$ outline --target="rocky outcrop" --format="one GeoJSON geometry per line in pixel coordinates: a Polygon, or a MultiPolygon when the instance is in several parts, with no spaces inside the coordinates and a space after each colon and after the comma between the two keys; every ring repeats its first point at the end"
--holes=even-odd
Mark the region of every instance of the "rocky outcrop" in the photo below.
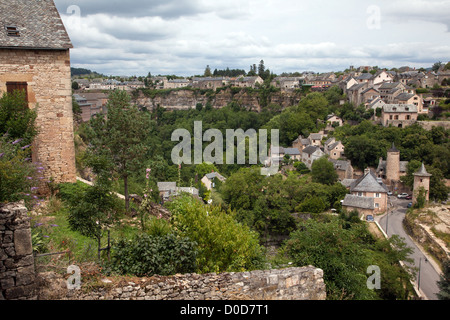
{"type": "Polygon", "coordinates": [[[268,105],[275,104],[279,106],[283,109],[290,106],[298,104],[302,95],[297,92],[291,92],[277,91],[268,93],[265,97],[261,92],[255,89],[251,90],[234,90],[229,88],[218,92],[191,89],[179,90],[174,90],[155,92],[150,95],[144,95],[141,90],[135,97],[134,102],[140,107],[151,111],[159,106],[167,110],[187,110],[195,108],[199,102],[204,106],[209,102],[213,108],[222,108],[233,101],[249,110],[260,112],[264,105],[268,105]]]}

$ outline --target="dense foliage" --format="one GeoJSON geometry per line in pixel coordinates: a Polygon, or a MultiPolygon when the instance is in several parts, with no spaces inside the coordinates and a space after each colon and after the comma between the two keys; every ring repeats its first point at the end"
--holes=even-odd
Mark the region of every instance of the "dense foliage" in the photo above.
{"type": "Polygon", "coordinates": [[[297,266],[313,265],[323,270],[327,291],[327,299],[334,300],[350,299],[359,300],[388,299],[406,299],[412,291],[409,281],[411,276],[400,266],[399,261],[405,261],[411,250],[406,248],[404,243],[394,236],[389,240],[376,240],[367,229],[366,225],[356,220],[349,224],[343,222],[340,218],[327,216],[321,219],[310,219],[299,224],[299,229],[291,234],[290,239],[286,242],[284,250],[297,266]],[[381,270],[381,288],[377,290],[370,290],[367,285],[368,278],[367,269],[371,266],[378,266],[381,270]]]}
{"type": "Polygon", "coordinates": [[[153,236],[146,234],[139,234],[130,239],[123,238],[113,244],[111,261],[108,264],[108,270],[114,273],[139,276],[151,276],[156,274],[164,276],[171,275],[178,273],[188,273],[196,271],[196,259],[197,253],[196,248],[196,244],[187,238],[180,238],[173,234],[157,236],[153,236]]]}
{"type": "Polygon", "coordinates": [[[328,185],[312,182],[310,175],[302,176],[292,173],[285,178],[281,175],[267,177],[260,174],[259,168],[243,168],[229,177],[222,187],[222,197],[232,210],[236,210],[238,220],[250,226],[266,238],[272,235],[288,234],[295,229],[294,213],[318,213],[335,207],[348,191],[342,184],[338,183],[328,185]]]}
{"type": "Polygon", "coordinates": [[[190,239],[196,242],[198,251],[197,260],[198,271],[203,273],[214,272],[238,272],[255,269],[262,266],[263,258],[263,249],[259,244],[259,240],[257,234],[246,226],[239,223],[234,219],[234,215],[231,211],[227,213],[218,207],[205,205],[200,201],[189,196],[185,195],[168,204],[172,214],[171,224],[181,235],[190,239]]]}
{"type": "Polygon", "coordinates": [[[23,199],[29,204],[33,197],[37,197],[35,193],[42,168],[31,162],[31,144],[38,132],[35,126],[36,112],[29,109],[25,97],[24,92],[18,91],[11,93],[4,93],[0,100],[0,202],[17,201],[23,199]]]}

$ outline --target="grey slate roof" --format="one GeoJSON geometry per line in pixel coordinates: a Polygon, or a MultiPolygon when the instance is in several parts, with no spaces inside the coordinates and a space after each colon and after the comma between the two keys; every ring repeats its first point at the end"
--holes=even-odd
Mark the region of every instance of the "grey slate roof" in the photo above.
{"type": "Polygon", "coordinates": [[[423,162],[419,170],[415,173],[413,174],[416,176],[423,176],[428,177],[432,176],[432,175],[428,173],[425,167],[424,163],[423,162]]]}
{"type": "Polygon", "coordinates": [[[320,148],[316,146],[309,146],[305,148],[301,151],[303,152],[301,153],[312,154],[318,150],[320,150],[320,148]]]}
{"type": "Polygon", "coordinates": [[[386,186],[382,183],[378,183],[376,176],[372,173],[374,172],[370,172],[358,179],[351,185],[350,190],[352,192],[367,192],[384,193],[388,192],[388,190],[386,186]]]}
{"type": "Polygon", "coordinates": [[[171,190],[175,191],[176,189],[176,182],[158,182],[157,185],[160,192],[165,191],[169,191],[171,190]]]}
{"type": "Polygon", "coordinates": [[[66,50],[73,47],[59,14],[54,4],[53,0],[9,0],[0,2],[0,48],[35,49],[43,49],[66,50]],[[19,36],[8,36],[6,30],[6,26],[15,26],[19,32],[19,36]]]}
{"type": "Polygon", "coordinates": [[[394,98],[397,100],[402,101],[406,101],[412,98],[413,96],[414,98],[414,94],[405,92],[406,93],[402,93],[396,97],[394,98]]]}
{"type": "Polygon", "coordinates": [[[339,160],[329,159],[329,161],[333,163],[335,170],[341,170],[345,171],[351,166],[351,162],[348,160],[339,160]]]}
{"type": "Polygon", "coordinates": [[[298,148],[284,148],[284,150],[285,154],[290,155],[299,155],[301,154],[298,148]]]}
{"type": "Polygon", "coordinates": [[[383,106],[383,111],[386,113],[403,113],[418,112],[417,106],[412,104],[387,104],[383,106]]]}
{"type": "Polygon", "coordinates": [[[368,197],[361,197],[354,195],[347,194],[344,199],[343,203],[341,204],[344,206],[352,207],[364,209],[374,209],[374,198],[368,197]]]}

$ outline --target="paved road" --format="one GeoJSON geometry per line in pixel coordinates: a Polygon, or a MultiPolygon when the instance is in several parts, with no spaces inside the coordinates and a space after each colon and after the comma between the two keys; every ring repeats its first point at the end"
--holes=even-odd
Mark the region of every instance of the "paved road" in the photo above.
{"type": "Polygon", "coordinates": [[[403,238],[406,244],[413,249],[413,253],[410,256],[414,261],[413,267],[417,268],[418,271],[420,265],[420,283],[419,280],[419,273],[416,277],[416,288],[419,288],[428,300],[438,300],[436,294],[439,290],[437,283],[440,278],[438,273],[435,268],[435,263],[426,257],[424,253],[420,250],[414,242],[405,231],[403,228],[403,221],[407,208],[407,204],[412,200],[401,200],[394,197],[389,197],[393,205],[392,210],[389,214],[378,218],[377,221],[389,237],[394,234],[396,234],[403,238]]]}

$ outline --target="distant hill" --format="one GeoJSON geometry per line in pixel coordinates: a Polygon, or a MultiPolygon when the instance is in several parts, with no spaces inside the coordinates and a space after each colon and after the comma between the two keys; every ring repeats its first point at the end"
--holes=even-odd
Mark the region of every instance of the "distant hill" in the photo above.
{"type": "Polygon", "coordinates": [[[100,77],[103,76],[103,75],[91,70],[83,68],[77,68],[71,67],[71,73],[72,77],[75,76],[88,76],[93,75],[91,76],[96,76],[100,77]]]}

